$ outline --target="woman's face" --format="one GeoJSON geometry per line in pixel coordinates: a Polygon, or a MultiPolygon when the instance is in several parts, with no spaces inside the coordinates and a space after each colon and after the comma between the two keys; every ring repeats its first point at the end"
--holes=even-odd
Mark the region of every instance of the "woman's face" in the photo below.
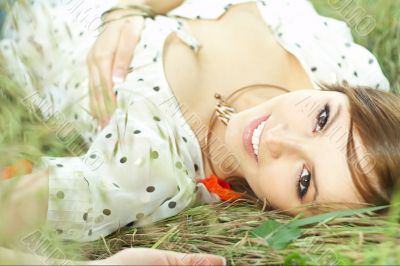
{"type": "MultiPolygon", "coordinates": [[[[359,203],[363,202],[353,183],[347,163],[346,148],[350,126],[349,103],[347,96],[339,92],[311,90],[297,91],[280,95],[262,104],[246,110],[235,115],[228,125],[225,137],[225,142],[240,161],[239,172],[247,181],[257,196],[261,199],[265,198],[273,208],[282,209],[294,214],[300,210],[291,209],[302,204],[314,202],[321,203],[334,202],[359,203]]],[[[357,158],[356,162],[366,154],[357,136],[353,130],[353,136],[356,147],[357,158]]]]}

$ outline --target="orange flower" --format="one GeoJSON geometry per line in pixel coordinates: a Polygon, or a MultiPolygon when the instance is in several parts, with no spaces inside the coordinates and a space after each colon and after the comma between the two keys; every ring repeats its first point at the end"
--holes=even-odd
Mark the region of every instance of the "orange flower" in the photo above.
{"type": "Polygon", "coordinates": [[[210,177],[203,179],[200,180],[207,188],[210,192],[212,192],[216,194],[224,201],[234,200],[241,197],[241,194],[236,192],[230,188],[230,184],[227,182],[219,178],[215,175],[210,176],[210,177]]]}
{"type": "Polygon", "coordinates": [[[16,176],[28,174],[32,172],[32,163],[27,160],[21,159],[23,160],[18,160],[16,161],[11,165],[7,167],[2,170],[2,178],[5,179],[9,179],[16,176]]]}

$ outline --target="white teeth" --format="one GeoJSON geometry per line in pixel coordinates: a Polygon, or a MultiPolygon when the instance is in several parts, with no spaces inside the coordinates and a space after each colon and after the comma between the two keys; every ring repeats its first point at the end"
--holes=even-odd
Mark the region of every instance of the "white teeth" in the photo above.
{"type": "Polygon", "coordinates": [[[266,122],[265,121],[261,123],[260,123],[256,129],[254,130],[252,138],[252,143],[254,152],[258,157],[259,147],[260,137],[263,130],[266,122]]]}

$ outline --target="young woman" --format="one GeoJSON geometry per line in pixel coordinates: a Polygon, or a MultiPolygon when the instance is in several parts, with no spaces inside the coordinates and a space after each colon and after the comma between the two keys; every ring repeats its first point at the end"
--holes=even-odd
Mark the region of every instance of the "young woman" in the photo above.
{"type": "MultiPolygon", "coordinates": [[[[143,226],[176,214],[189,206],[223,200],[227,194],[233,198],[238,194],[210,185],[215,179],[209,177],[215,174],[222,180],[238,180],[248,185],[254,195],[271,206],[295,215],[306,203],[331,204],[336,208],[388,202],[399,173],[399,131],[400,119],[400,97],[389,92],[389,84],[382,72],[376,59],[369,51],[353,42],[349,29],[344,22],[318,15],[308,1],[261,0],[257,1],[224,0],[162,1],[112,1],[108,2],[71,0],[67,3],[61,0],[49,2],[22,1],[13,7],[14,19],[9,19],[1,49],[14,79],[26,89],[25,103],[39,107],[45,120],[54,119],[54,128],[61,137],[67,136],[64,121],[74,121],[71,131],[76,130],[91,147],[83,154],[60,158],[43,157],[34,174],[39,185],[32,189],[32,195],[18,199],[30,207],[31,215],[52,226],[62,239],[89,241],[105,236],[126,225],[143,226]],[[105,26],[98,37],[91,29],[98,27],[100,14],[115,5],[116,9],[105,13],[105,26]],[[147,3],[155,12],[166,14],[144,19],[139,16],[151,14],[141,3],[147,3]],[[209,123],[216,111],[224,123],[209,123]],[[37,191],[43,191],[42,201],[32,199],[37,191]]],[[[20,225],[13,224],[14,209],[7,221],[15,228],[28,228],[30,221],[20,225]]],[[[76,146],[70,145],[73,154],[76,146]]]]}

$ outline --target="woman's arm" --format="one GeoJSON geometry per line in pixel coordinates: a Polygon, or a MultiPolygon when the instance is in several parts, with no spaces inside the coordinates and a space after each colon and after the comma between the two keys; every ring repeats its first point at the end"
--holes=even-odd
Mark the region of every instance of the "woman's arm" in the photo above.
{"type": "MultiPolygon", "coordinates": [[[[106,25],[96,41],[88,55],[87,60],[89,79],[89,85],[90,107],[92,115],[97,119],[102,127],[105,127],[116,107],[116,101],[115,96],[112,90],[115,85],[124,81],[128,73],[128,69],[133,57],[135,47],[139,41],[144,25],[144,17],[134,16],[114,21],[106,25]]],[[[145,4],[150,6],[155,13],[162,15],[167,13],[184,2],[184,0],[120,0],[118,3],[122,5],[145,4]]],[[[134,10],[118,10],[107,15],[105,20],[112,20],[128,14],[135,13],[134,10]]]]}
{"type": "Polygon", "coordinates": [[[162,0],[164,1],[156,0],[149,0],[149,5],[152,6],[154,11],[160,14],[165,14],[177,7],[181,5],[184,1],[185,0],[162,0]]]}
{"type": "Polygon", "coordinates": [[[167,13],[180,5],[185,1],[183,0],[120,0],[122,4],[136,3],[140,3],[149,5],[155,12],[162,15],[167,13]]]}
{"type": "Polygon", "coordinates": [[[207,254],[198,254],[194,253],[188,254],[171,251],[147,248],[129,248],[121,251],[107,259],[94,261],[76,261],[57,259],[25,253],[0,247],[0,265],[226,265],[226,261],[225,258],[215,255],[207,254]]]}

